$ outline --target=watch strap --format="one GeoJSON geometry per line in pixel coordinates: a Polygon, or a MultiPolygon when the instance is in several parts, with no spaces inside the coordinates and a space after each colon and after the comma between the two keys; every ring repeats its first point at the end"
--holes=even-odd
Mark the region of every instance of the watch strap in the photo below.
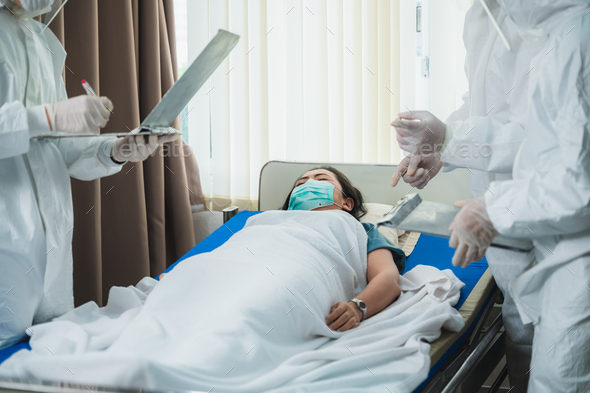
{"type": "Polygon", "coordinates": [[[361,322],[365,320],[366,316],[366,304],[365,307],[361,307],[361,303],[364,304],[365,304],[362,300],[354,298],[349,301],[352,302],[356,305],[356,306],[362,313],[362,315],[361,322]]]}

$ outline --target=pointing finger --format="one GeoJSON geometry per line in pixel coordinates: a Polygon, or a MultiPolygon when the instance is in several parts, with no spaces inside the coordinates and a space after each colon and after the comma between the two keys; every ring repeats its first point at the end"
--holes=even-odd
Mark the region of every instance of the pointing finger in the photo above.
{"type": "Polygon", "coordinates": [[[390,185],[392,186],[390,187],[395,187],[398,183],[402,175],[400,171],[399,166],[394,173],[392,177],[390,185]]]}

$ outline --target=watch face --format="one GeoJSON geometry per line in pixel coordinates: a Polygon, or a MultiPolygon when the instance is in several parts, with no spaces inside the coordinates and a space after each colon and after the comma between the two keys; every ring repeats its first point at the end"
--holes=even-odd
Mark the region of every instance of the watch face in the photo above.
{"type": "Polygon", "coordinates": [[[360,307],[364,309],[365,307],[366,309],[366,304],[362,301],[359,302],[360,307]]]}

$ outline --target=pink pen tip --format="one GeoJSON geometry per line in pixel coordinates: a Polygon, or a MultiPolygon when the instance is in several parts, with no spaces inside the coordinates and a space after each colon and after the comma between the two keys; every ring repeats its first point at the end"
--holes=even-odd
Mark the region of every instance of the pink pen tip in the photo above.
{"type": "Polygon", "coordinates": [[[84,84],[86,83],[86,80],[84,79],[80,82],[84,84]]]}

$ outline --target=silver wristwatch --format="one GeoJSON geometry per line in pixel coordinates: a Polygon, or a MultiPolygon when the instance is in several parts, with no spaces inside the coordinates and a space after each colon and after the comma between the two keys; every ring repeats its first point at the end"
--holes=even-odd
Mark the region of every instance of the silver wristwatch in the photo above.
{"type": "Polygon", "coordinates": [[[353,299],[349,301],[355,303],[356,307],[362,312],[362,316],[361,323],[366,317],[366,312],[367,308],[365,303],[362,300],[354,298],[353,299]]]}

